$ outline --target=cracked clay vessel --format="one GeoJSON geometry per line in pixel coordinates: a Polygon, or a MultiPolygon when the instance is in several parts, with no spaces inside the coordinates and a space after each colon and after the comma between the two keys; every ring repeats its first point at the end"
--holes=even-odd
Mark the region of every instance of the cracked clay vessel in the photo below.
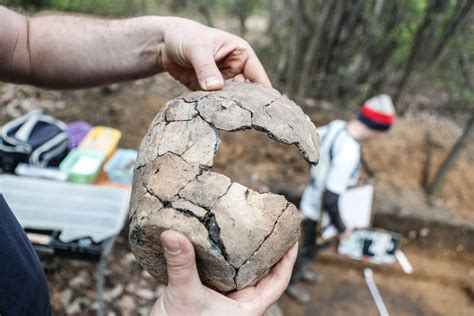
{"type": "Polygon", "coordinates": [[[157,114],[140,146],[137,163],[135,167],[131,203],[130,241],[132,250],[140,263],[150,274],[162,282],[167,283],[166,265],[159,237],[164,230],[172,229],[183,233],[192,241],[196,252],[198,268],[202,282],[206,285],[221,292],[227,292],[248,286],[266,274],[273,265],[278,262],[299,237],[299,221],[296,207],[280,195],[255,192],[221,174],[210,171],[220,142],[217,130],[236,131],[252,128],[266,134],[276,141],[297,146],[304,158],[314,165],[319,160],[318,135],[315,127],[299,106],[275,90],[248,83],[240,83],[229,81],[222,90],[211,92],[197,91],[177,98],[171,101],[157,114]]]}

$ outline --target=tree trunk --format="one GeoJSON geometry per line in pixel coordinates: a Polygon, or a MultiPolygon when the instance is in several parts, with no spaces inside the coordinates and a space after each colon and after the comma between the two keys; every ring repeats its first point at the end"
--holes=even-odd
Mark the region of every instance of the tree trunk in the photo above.
{"type": "MultiPolygon", "coordinates": [[[[423,21],[419,26],[413,38],[412,44],[407,62],[401,80],[400,80],[396,91],[393,97],[393,102],[397,105],[401,95],[402,95],[411,76],[415,67],[418,55],[424,43],[423,40],[425,36],[425,32],[430,29],[437,12],[444,7],[443,0],[435,0],[426,8],[425,15],[423,21]]],[[[398,106],[398,111],[397,111],[400,116],[403,116],[407,108],[405,107],[398,106]]]]}
{"type": "Polygon", "coordinates": [[[140,11],[142,15],[146,14],[148,10],[147,3],[145,0],[141,0],[140,5],[140,11]]]}
{"type": "Polygon", "coordinates": [[[384,0],[375,0],[374,11],[374,19],[378,21],[379,18],[382,11],[383,6],[384,4],[384,0]]]}
{"type": "Polygon", "coordinates": [[[438,193],[444,181],[447,174],[454,164],[458,158],[462,150],[467,143],[470,135],[474,128],[474,114],[471,114],[470,118],[468,121],[460,138],[447,155],[446,159],[438,170],[430,186],[428,187],[427,194],[430,199],[434,198],[438,193]]]}
{"type": "Polygon", "coordinates": [[[282,52],[281,52],[274,76],[272,76],[272,85],[276,87],[278,87],[288,64],[289,46],[286,46],[282,52]]]}
{"type": "Polygon", "coordinates": [[[430,173],[432,166],[433,146],[433,142],[431,138],[431,134],[429,130],[425,132],[424,146],[425,160],[421,174],[420,183],[421,187],[427,190],[429,183],[429,179],[430,173]]]}
{"type": "Polygon", "coordinates": [[[298,73],[301,66],[300,63],[301,59],[300,56],[304,50],[304,46],[305,26],[302,12],[302,8],[300,6],[299,0],[292,2],[292,10],[294,10],[294,14],[293,18],[294,30],[290,37],[288,42],[289,46],[289,52],[287,62],[288,67],[287,72],[287,81],[286,83],[288,96],[291,98],[294,98],[299,77],[298,73]]]}
{"type": "Polygon", "coordinates": [[[237,0],[235,4],[236,4],[236,11],[239,18],[239,35],[242,37],[246,34],[247,30],[246,26],[246,22],[248,14],[248,0],[237,0]]]}
{"type": "Polygon", "coordinates": [[[335,7],[332,11],[330,15],[330,19],[328,27],[329,32],[327,35],[327,46],[325,46],[322,56],[321,61],[318,66],[320,71],[317,76],[319,81],[322,85],[326,87],[330,87],[333,83],[333,77],[329,76],[327,71],[325,71],[328,67],[328,62],[333,54],[332,50],[336,41],[336,39],[339,35],[339,28],[343,15],[345,4],[343,1],[335,1],[335,7]]]}
{"type": "Polygon", "coordinates": [[[198,6],[198,10],[203,16],[206,21],[207,26],[213,27],[214,25],[213,19],[209,9],[212,5],[212,0],[210,0],[203,3],[199,3],[198,6]]]}
{"type": "Polygon", "coordinates": [[[460,66],[461,66],[461,73],[463,77],[464,82],[464,86],[468,89],[473,91],[474,87],[471,75],[469,68],[470,67],[469,56],[467,52],[463,50],[463,51],[459,52],[458,58],[460,66]]]}
{"type": "Polygon", "coordinates": [[[310,74],[315,62],[317,61],[318,54],[317,53],[320,46],[321,39],[324,28],[324,26],[328,19],[331,8],[333,8],[335,1],[325,1],[321,13],[318,14],[319,20],[317,23],[317,28],[310,40],[306,53],[304,57],[302,70],[297,94],[296,97],[297,100],[305,96],[308,86],[312,83],[309,79],[310,74]]]}
{"type": "Polygon", "coordinates": [[[346,83],[349,75],[342,75],[340,69],[348,67],[352,63],[351,58],[357,53],[352,44],[354,40],[355,34],[363,18],[364,0],[352,0],[346,7],[344,16],[341,20],[341,28],[333,49],[332,50],[332,54],[328,62],[328,73],[334,75],[337,79],[331,86],[331,95],[337,98],[341,98],[342,104],[346,104],[345,98],[347,93],[352,87],[346,83]]]}
{"type": "MultiPolygon", "coordinates": [[[[376,82],[383,81],[383,77],[378,75],[386,66],[398,44],[396,40],[391,37],[394,30],[399,23],[406,7],[401,7],[397,1],[390,1],[383,11],[386,18],[381,18],[378,14],[364,27],[365,32],[363,37],[367,38],[361,60],[356,70],[349,81],[349,86],[366,83],[371,77],[380,77],[381,80],[371,79],[376,82]],[[381,35],[376,32],[380,27],[386,39],[380,41],[376,41],[381,35]]],[[[378,1],[375,6],[379,6],[378,1]]]]}
{"type": "Polygon", "coordinates": [[[441,55],[446,45],[454,36],[462,23],[474,6],[474,1],[468,0],[465,2],[461,0],[458,0],[455,10],[455,12],[445,28],[444,27],[443,33],[436,47],[433,51],[433,54],[431,58],[431,63],[434,63],[441,55]]]}

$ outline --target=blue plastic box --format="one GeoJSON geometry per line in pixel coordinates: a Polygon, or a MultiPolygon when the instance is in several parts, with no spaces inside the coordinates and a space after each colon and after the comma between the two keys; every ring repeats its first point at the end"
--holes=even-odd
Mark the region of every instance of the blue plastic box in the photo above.
{"type": "Polygon", "coordinates": [[[106,164],[104,168],[106,172],[109,179],[114,182],[125,183],[131,183],[133,176],[133,167],[137,158],[137,151],[132,149],[118,149],[112,157],[106,164]]]}

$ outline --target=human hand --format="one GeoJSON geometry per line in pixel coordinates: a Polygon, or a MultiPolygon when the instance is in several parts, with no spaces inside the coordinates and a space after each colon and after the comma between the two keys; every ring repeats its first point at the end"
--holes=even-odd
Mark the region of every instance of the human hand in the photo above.
{"type": "Polygon", "coordinates": [[[190,89],[217,90],[223,88],[225,79],[246,80],[271,87],[270,81],[263,67],[255,53],[248,43],[241,38],[226,32],[206,26],[193,21],[181,18],[168,17],[164,30],[164,42],[161,53],[161,66],[172,76],[190,89]]]}
{"type": "Polygon", "coordinates": [[[162,233],[160,237],[164,249],[168,272],[168,285],[162,296],[156,302],[150,315],[224,315],[262,315],[273,303],[277,301],[288,285],[296,257],[298,247],[296,243],[280,261],[271,269],[270,273],[255,285],[233,292],[226,296],[206,287],[201,283],[197,270],[194,250],[190,241],[183,234],[169,230],[162,233]]]}

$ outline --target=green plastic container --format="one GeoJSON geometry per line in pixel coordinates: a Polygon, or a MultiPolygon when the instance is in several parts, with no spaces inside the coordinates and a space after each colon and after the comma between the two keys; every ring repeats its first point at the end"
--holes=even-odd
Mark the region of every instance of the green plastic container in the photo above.
{"type": "Polygon", "coordinates": [[[78,183],[85,183],[87,184],[94,183],[100,171],[102,163],[104,162],[105,157],[104,153],[97,151],[78,149],[77,148],[72,150],[62,162],[59,166],[60,170],[68,174],[68,181],[78,183]]]}

